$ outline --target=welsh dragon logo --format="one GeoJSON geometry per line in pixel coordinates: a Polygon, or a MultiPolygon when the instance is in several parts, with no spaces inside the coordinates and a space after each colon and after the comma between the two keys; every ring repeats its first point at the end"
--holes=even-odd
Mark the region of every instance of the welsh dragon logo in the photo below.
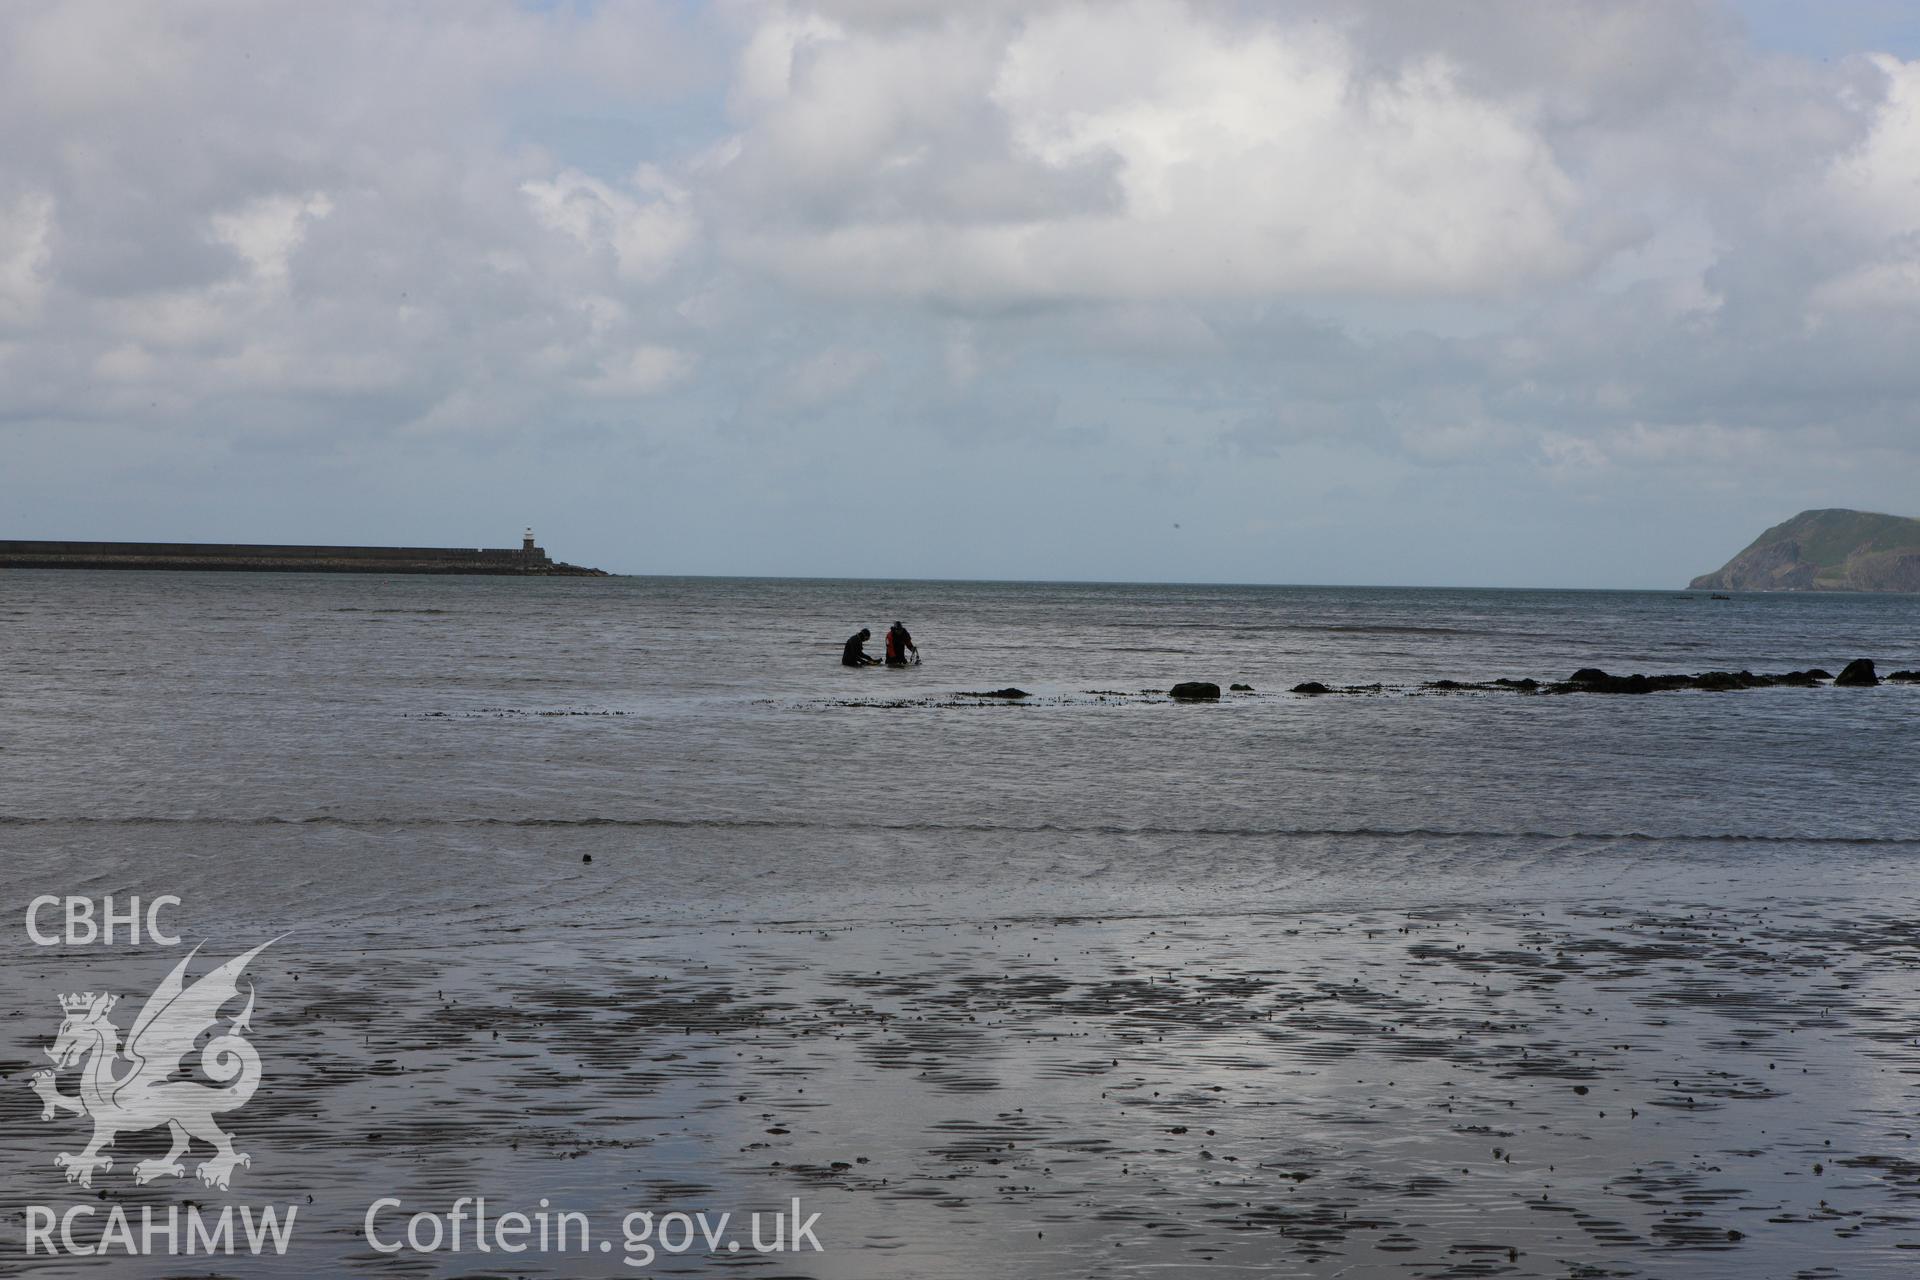
{"type": "Polygon", "coordinates": [[[63,1019],[53,1045],[46,1050],[56,1067],[34,1073],[29,1085],[43,1101],[42,1120],[51,1120],[59,1110],[92,1117],[94,1136],[81,1154],[62,1153],[55,1158],[68,1180],[90,1188],[94,1171],[111,1171],[112,1158],[100,1153],[122,1132],[168,1126],[173,1146],[162,1158],[139,1161],[133,1168],[136,1184],[186,1173],[180,1159],[195,1139],[215,1150],[195,1171],[205,1185],[226,1190],[235,1167],[251,1164],[213,1118],[243,1106],[253,1095],[262,1077],[259,1055],[246,1038],[254,1005],[250,984],[244,1010],[222,1023],[220,1009],[240,995],[237,981],[245,966],[271,942],[245,952],[187,985],[183,977],[198,948],[188,954],[154,990],[136,1018],[122,1050],[119,1030],[109,1015],[119,997],[104,993],[60,996],[63,1019]],[[215,1033],[200,1049],[199,1067],[215,1086],[176,1076],[204,1033],[215,1033]],[[55,1074],[82,1065],[78,1096],[58,1093],[55,1074]]]}

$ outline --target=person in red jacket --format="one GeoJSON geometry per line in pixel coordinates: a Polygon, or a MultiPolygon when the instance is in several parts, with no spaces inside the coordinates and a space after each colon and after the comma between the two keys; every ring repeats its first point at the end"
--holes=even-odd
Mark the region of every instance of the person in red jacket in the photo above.
{"type": "Polygon", "coordinates": [[[911,651],[916,662],[919,656],[917,648],[910,634],[900,621],[895,620],[886,635],[885,648],[885,663],[890,666],[908,665],[907,651],[911,651]]]}

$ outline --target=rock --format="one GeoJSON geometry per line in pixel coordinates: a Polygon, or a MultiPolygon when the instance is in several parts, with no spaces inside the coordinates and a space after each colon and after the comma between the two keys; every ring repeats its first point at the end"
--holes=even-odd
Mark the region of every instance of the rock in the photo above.
{"type": "Polygon", "coordinates": [[[1540,681],[1531,677],[1516,679],[1502,677],[1492,681],[1493,685],[1524,691],[1534,691],[1540,687],[1540,681]]]}
{"type": "Polygon", "coordinates": [[[963,692],[957,695],[963,697],[1007,699],[1021,699],[1030,696],[1027,692],[1010,686],[997,690],[985,691],[963,692]]]}
{"type": "Polygon", "coordinates": [[[1790,671],[1771,678],[1777,684],[1799,687],[1810,687],[1818,684],[1822,679],[1829,678],[1823,673],[1810,670],[1806,671],[1790,671]]]}
{"type": "Polygon", "coordinates": [[[1907,683],[1920,683],[1920,671],[1912,670],[1899,670],[1889,674],[1885,679],[1892,682],[1907,683]]]}
{"type": "Polygon", "coordinates": [[[1695,676],[1680,674],[1612,676],[1596,668],[1584,668],[1577,671],[1564,683],[1555,687],[1555,692],[1589,692],[1623,694],[1644,694],[1659,691],[1689,688],[1695,686],[1695,676]]]}
{"type": "Polygon", "coordinates": [[[1234,683],[1230,685],[1230,691],[1237,692],[1250,692],[1254,691],[1253,686],[1243,683],[1234,683]]]}
{"type": "Polygon", "coordinates": [[[1328,686],[1316,681],[1309,681],[1294,686],[1291,691],[1297,694],[1307,694],[1312,695],[1325,694],[1331,692],[1328,686]]]}
{"type": "Polygon", "coordinates": [[[1831,680],[1834,678],[1832,673],[1820,668],[1810,668],[1804,674],[1817,680],[1831,680]]]}
{"type": "Polygon", "coordinates": [[[1177,700],[1189,701],[1204,700],[1217,700],[1221,695],[1221,688],[1216,683],[1201,681],[1188,681],[1175,684],[1169,691],[1170,696],[1177,700]]]}
{"type": "Polygon", "coordinates": [[[590,854],[583,854],[581,860],[583,864],[590,864],[593,860],[590,854]]]}
{"type": "Polygon", "coordinates": [[[1835,686],[1861,687],[1872,686],[1880,683],[1872,660],[1862,658],[1849,662],[1834,680],[1835,686]]]}
{"type": "Polygon", "coordinates": [[[1709,671],[1698,675],[1692,680],[1695,688],[1708,691],[1729,691],[1749,687],[1753,677],[1748,675],[1746,681],[1736,674],[1723,671],[1709,671]]]}

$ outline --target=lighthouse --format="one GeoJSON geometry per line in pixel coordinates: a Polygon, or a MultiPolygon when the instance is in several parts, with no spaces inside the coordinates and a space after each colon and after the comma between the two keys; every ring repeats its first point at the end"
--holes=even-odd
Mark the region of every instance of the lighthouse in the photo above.
{"type": "Polygon", "coordinates": [[[545,571],[547,558],[541,548],[536,544],[533,530],[528,526],[524,531],[520,554],[520,573],[537,573],[545,571]]]}

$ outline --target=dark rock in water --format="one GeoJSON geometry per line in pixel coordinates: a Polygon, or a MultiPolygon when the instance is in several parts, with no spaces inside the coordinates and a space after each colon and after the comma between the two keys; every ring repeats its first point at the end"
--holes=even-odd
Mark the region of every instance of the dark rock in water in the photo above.
{"type": "Polygon", "coordinates": [[[1643,694],[1652,692],[1656,686],[1653,680],[1642,674],[1627,676],[1614,676],[1596,668],[1584,668],[1574,672],[1566,684],[1576,691],[1628,694],[1643,694]]]}
{"type": "Polygon", "coordinates": [[[1810,668],[1804,673],[1817,680],[1830,680],[1834,678],[1832,673],[1820,668],[1810,668]]]}
{"type": "Polygon", "coordinates": [[[1709,671],[1693,677],[1693,688],[1709,691],[1729,691],[1751,687],[1753,679],[1750,673],[1735,674],[1723,671],[1709,671]]]}
{"type": "Polygon", "coordinates": [[[970,692],[963,692],[957,695],[963,697],[1009,699],[1021,699],[1030,696],[1027,692],[1010,686],[998,690],[970,692]]]}
{"type": "Polygon", "coordinates": [[[1168,692],[1173,699],[1189,701],[1198,700],[1217,700],[1221,695],[1221,688],[1216,683],[1201,681],[1189,681],[1175,684],[1168,692]]]}
{"type": "Polygon", "coordinates": [[[1733,598],[1729,595],[1719,594],[1712,594],[1710,597],[1711,600],[1724,601],[1729,601],[1733,598]]]}
{"type": "Polygon", "coordinates": [[[1230,685],[1230,691],[1239,692],[1252,692],[1254,687],[1249,684],[1239,683],[1234,683],[1230,685]]]}
{"type": "Polygon", "coordinates": [[[1862,658],[1854,660],[1848,663],[1834,681],[1837,686],[1862,687],[1877,685],[1880,681],[1876,673],[1874,664],[1871,660],[1862,658]]]}
{"type": "Polygon", "coordinates": [[[1904,669],[1890,673],[1885,679],[1890,682],[1909,683],[1920,683],[1920,671],[1904,669]]]}
{"type": "Polygon", "coordinates": [[[1809,687],[1817,685],[1823,679],[1829,678],[1823,672],[1809,671],[1791,671],[1771,677],[1772,681],[1777,684],[1798,687],[1809,687]]]}
{"type": "Polygon", "coordinates": [[[1424,686],[1429,689],[1447,691],[1471,690],[1478,686],[1450,679],[1439,680],[1426,682],[1424,686]]]}
{"type": "MultiPolygon", "coordinates": [[[[1554,686],[1554,692],[1589,692],[1623,694],[1642,694],[1695,687],[1696,677],[1684,674],[1666,674],[1650,676],[1638,673],[1628,676],[1613,676],[1595,668],[1583,668],[1576,672],[1564,683],[1554,686]]],[[[1735,682],[1726,687],[1742,687],[1738,682],[1738,677],[1716,672],[1735,682]]]]}
{"type": "Polygon", "coordinates": [[[1298,694],[1323,694],[1331,692],[1328,686],[1316,681],[1309,681],[1294,686],[1291,691],[1298,694]]]}
{"type": "Polygon", "coordinates": [[[582,854],[582,864],[590,864],[593,860],[591,854],[582,854]]]}
{"type": "Polygon", "coordinates": [[[1537,690],[1540,686],[1540,681],[1531,677],[1516,679],[1501,677],[1491,682],[1497,686],[1525,691],[1537,690]]]}

